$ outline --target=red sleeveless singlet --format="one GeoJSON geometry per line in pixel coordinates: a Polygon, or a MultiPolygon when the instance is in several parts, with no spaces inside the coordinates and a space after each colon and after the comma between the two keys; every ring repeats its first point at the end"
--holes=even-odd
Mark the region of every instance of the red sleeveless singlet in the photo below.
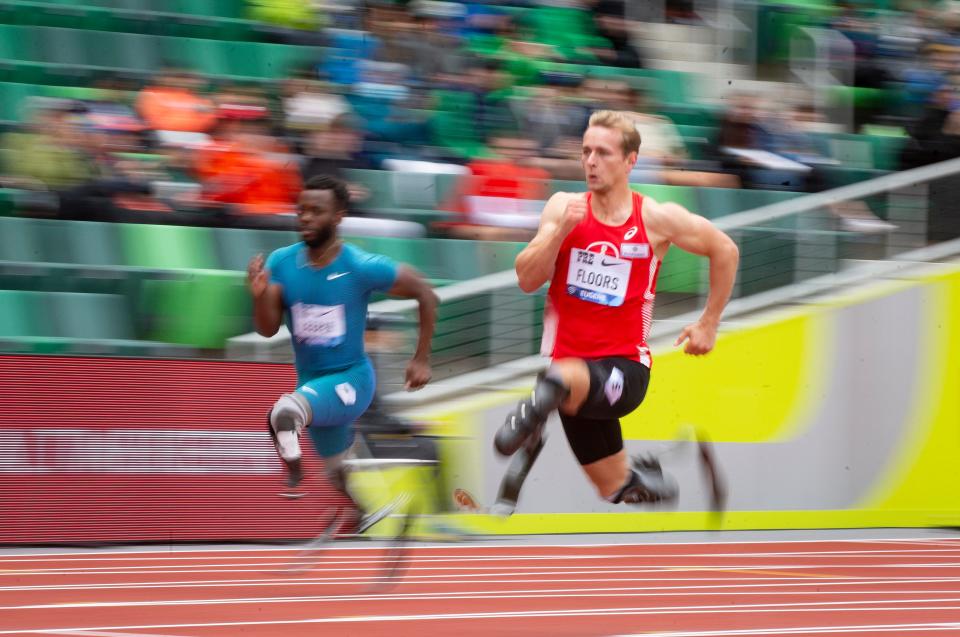
{"type": "Polygon", "coordinates": [[[594,217],[589,192],[587,198],[588,214],[565,239],[558,255],[545,309],[542,352],[555,358],[575,357],[589,360],[615,356],[629,358],[650,366],[651,358],[647,340],[652,322],[656,285],[660,264],[648,240],[641,214],[643,199],[638,193],[633,193],[633,211],[624,224],[615,227],[602,224],[594,217]]]}

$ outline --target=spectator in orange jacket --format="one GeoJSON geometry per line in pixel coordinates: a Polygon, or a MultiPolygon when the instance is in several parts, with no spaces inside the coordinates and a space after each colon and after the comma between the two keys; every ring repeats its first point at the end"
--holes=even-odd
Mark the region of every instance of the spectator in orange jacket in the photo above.
{"type": "Polygon", "coordinates": [[[145,88],[139,94],[136,106],[140,115],[150,128],[157,131],[169,131],[193,133],[203,133],[209,131],[217,121],[216,109],[212,101],[198,94],[202,82],[191,73],[175,70],[167,70],[158,76],[156,84],[145,88]]]}
{"type": "Polygon", "coordinates": [[[233,204],[240,212],[258,214],[294,213],[297,196],[302,187],[297,160],[278,140],[269,134],[266,109],[257,106],[224,104],[220,107],[221,118],[214,135],[214,143],[198,152],[196,162],[196,171],[203,187],[202,199],[227,204],[233,204]]]}

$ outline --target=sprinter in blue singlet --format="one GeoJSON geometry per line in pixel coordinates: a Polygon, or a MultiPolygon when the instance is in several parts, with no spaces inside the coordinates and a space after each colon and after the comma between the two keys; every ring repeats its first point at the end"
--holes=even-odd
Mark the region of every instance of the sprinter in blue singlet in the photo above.
{"type": "Polygon", "coordinates": [[[431,378],[429,356],[436,315],[437,297],[425,280],[411,268],[340,241],[336,230],[348,206],[348,192],[344,183],[328,175],[311,178],[300,195],[297,215],[302,242],[274,251],[265,262],[261,254],[253,258],[248,265],[248,284],[254,300],[254,321],[257,332],[265,337],[275,335],[284,319],[291,334],[298,378],[296,391],[281,396],[269,414],[269,427],[278,452],[287,467],[287,496],[298,497],[296,489],[303,477],[299,436],[306,429],[333,485],[348,496],[344,461],[354,438],[353,423],[371,404],[376,384],[373,368],[363,346],[367,309],[371,293],[381,291],[397,297],[417,299],[419,306],[419,338],[415,352],[406,369],[406,389],[415,390],[426,384],[431,378]]]}

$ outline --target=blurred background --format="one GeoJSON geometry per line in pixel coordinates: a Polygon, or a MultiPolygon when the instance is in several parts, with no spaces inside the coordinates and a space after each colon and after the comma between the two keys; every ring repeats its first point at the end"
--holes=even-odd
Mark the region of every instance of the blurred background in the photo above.
{"type": "MultiPolygon", "coordinates": [[[[288,334],[262,340],[253,330],[243,272],[250,257],[295,241],[293,209],[300,186],[313,175],[331,173],[348,181],[353,202],[341,233],[362,247],[410,263],[437,285],[443,302],[434,347],[435,377],[442,387],[473,388],[462,375],[507,369],[506,376],[530,372],[539,343],[542,294],[521,295],[510,273],[515,256],[535,231],[543,202],[557,190],[583,190],[578,143],[590,113],[600,107],[629,111],[643,137],[632,186],[655,199],[675,201],[715,221],[739,243],[743,260],[734,299],[743,312],[779,305],[832,286],[841,272],[867,281],[862,266],[945,258],[960,232],[955,204],[960,143],[960,4],[952,1],[708,0],[532,0],[520,1],[340,0],[14,0],[0,2],[0,326],[2,427],[10,499],[24,507],[18,470],[48,476],[50,489],[62,489],[55,472],[132,470],[126,460],[104,467],[47,465],[36,459],[105,454],[102,428],[138,425],[168,432],[200,426],[244,431],[256,460],[241,465],[226,452],[212,472],[279,474],[259,421],[291,379],[288,334]],[[36,437],[43,427],[75,433],[36,437]],[[84,426],[99,432],[85,448],[84,426]]],[[[660,276],[657,316],[665,330],[701,305],[707,276],[701,260],[670,252],[660,276]]],[[[382,394],[389,399],[402,385],[402,366],[413,345],[411,306],[381,302],[372,309],[392,336],[374,343],[382,394]]],[[[176,473],[177,441],[143,462],[176,473]]],[[[35,514],[48,515],[40,497],[35,514]]]]}

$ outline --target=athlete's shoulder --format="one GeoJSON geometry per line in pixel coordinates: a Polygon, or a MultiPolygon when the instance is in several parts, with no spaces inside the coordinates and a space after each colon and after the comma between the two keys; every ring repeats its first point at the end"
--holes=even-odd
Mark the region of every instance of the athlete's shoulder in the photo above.
{"type": "Polygon", "coordinates": [[[669,204],[658,201],[652,197],[638,193],[641,197],[641,213],[645,222],[649,220],[657,220],[666,214],[670,214],[671,210],[669,204]]]}
{"type": "Polygon", "coordinates": [[[275,268],[296,258],[296,256],[303,247],[303,243],[300,242],[279,248],[273,251],[269,256],[266,263],[268,268],[275,268]]]}
{"type": "Polygon", "coordinates": [[[673,202],[661,202],[657,201],[651,197],[643,196],[641,209],[644,221],[647,222],[648,220],[656,222],[660,221],[667,222],[674,220],[685,215],[689,215],[691,212],[681,205],[673,202]]]}
{"type": "Polygon", "coordinates": [[[374,253],[368,252],[353,244],[344,242],[342,245],[342,258],[351,263],[361,265],[366,261],[376,256],[374,253]]]}
{"type": "Polygon", "coordinates": [[[374,267],[385,262],[392,263],[392,259],[385,255],[366,251],[356,245],[344,243],[342,248],[344,257],[357,268],[374,267]]]}

